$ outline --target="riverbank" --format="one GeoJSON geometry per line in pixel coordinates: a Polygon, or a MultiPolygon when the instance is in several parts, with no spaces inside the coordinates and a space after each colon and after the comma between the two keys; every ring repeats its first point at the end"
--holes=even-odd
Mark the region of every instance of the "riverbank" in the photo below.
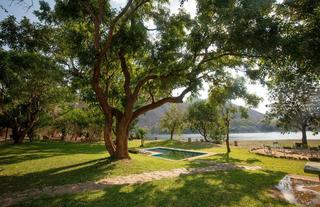
{"type": "MultiPolygon", "coordinates": [[[[242,147],[249,148],[263,146],[263,145],[276,146],[284,147],[284,146],[288,147],[292,147],[296,144],[294,143],[301,143],[301,140],[291,139],[287,139],[289,140],[263,140],[265,141],[257,140],[248,141],[246,140],[239,140],[237,141],[238,147],[242,147]]],[[[318,140],[308,140],[308,145],[311,147],[318,147],[320,144],[320,139],[316,139],[318,140]]],[[[230,144],[231,144],[233,147],[235,143],[233,140],[230,144]]]]}

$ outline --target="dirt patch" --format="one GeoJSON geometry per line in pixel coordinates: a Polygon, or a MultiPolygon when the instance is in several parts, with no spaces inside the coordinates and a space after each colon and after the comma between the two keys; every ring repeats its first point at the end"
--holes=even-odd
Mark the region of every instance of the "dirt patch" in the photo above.
{"type": "Polygon", "coordinates": [[[257,148],[252,148],[250,151],[250,152],[261,155],[273,157],[278,158],[294,159],[299,160],[320,160],[320,152],[318,151],[314,151],[306,149],[290,149],[276,148],[261,147],[257,148]]]}
{"type": "Polygon", "coordinates": [[[267,191],[267,194],[274,199],[281,200],[285,200],[285,199],[281,191],[275,187],[272,188],[267,191]]]}

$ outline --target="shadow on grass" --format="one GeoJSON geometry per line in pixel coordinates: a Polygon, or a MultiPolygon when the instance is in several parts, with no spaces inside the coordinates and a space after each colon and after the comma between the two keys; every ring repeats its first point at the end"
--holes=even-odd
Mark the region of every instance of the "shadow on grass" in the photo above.
{"type": "Polygon", "coordinates": [[[166,140],[164,141],[159,141],[149,142],[144,144],[144,148],[159,147],[170,147],[175,148],[190,149],[195,150],[206,149],[214,147],[218,147],[218,145],[212,143],[202,142],[194,142],[188,143],[190,142],[185,142],[173,140],[166,140]]]}
{"type": "Polygon", "coordinates": [[[219,162],[232,163],[245,163],[250,164],[261,163],[261,160],[260,160],[256,158],[250,158],[243,160],[244,159],[239,159],[231,157],[230,157],[229,153],[220,153],[215,155],[213,155],[217,158],[213,161],[219,162]]]}
{"type": "Polygon", "coordinates": [[[94,154],[106,152],[104,146],[99,144],[82,144],[76,143],[54,142],[35,142],[31,143],[24,143],[20,145],[6,144],[0,144],[0,165],[13,164],[29,160],[39,159],[57,156],[63,155],[82,154],[94,154]]]}
{"type": "Polygon", "coordinates": [[[5,176],[7,175],[0,176],[0,194],[7,192],[17,191],[21,191],[26,189],[43,187],[44,186],[54,186],[68,184],[84,182],[91,180],[96,180],[108,176],[108,172],[113,170],[116,164],[115,162],[111,162],[110,158],[100,158],[102,159],[97,159],[71,165],[42,171],[23,175],[13,175],[5,176]]]}
{"type": "Polygon", "coordinates": [[[102,191],[98,191],[74,195],[67,195],[57,198],[44,198],[27,203],[23,206],[90,206],[94,207],[105,206],[135,206],[139,207],[160,206],[190,207],[201,206],[246,206],[250,203],[250,206],[290,206],[282,201],[274,200],[266,195],[266,191],[271,187],[277,184],[280,179],[285,175],[285,173],[272,171],[258,172],[252,172],[240,170],[229,170],[202,174],[182,176],[175,179],[169,179],[133,185],[121,186],[116,186],[107,188],[102,191]]]}

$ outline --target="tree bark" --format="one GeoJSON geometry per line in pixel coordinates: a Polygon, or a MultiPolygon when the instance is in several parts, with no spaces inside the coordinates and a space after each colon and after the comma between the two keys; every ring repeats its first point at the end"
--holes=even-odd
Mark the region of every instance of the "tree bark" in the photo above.
{"type": "Polygon", "coordinates": [[[207,139],[207,131],[204,125],[203,130],[203,136],[205,141],[208,142],[210,141],[207,139]]]}
{"type": "Polygon", "coordinates": [[[308,142],[307,144],[307,136],[306,132],[307,128],[306,125],[303,125],[302,128],[301,132],[302,130],[302,144],[303,146],[307,146],[308,142]]]}
{"type": "Polygon", "coordinates": [[[210,141],[207,139],[207,135],[205,135],[203,136],[205,141],[208,142],[210,141]]]}
{"type": "Polygon", "coordinates": [[[7,141],[8,133],[9,128],[7,126],[6,128],[5,137],[5,141],[7,141]]]}
{"type": "Polygon", "coordinates": [[[227,153],[230,153],[231,152],[229,140],[229,132],[230,128],[229,130],[230,127],[229,114],[227,110],[227,116],[225,121],[226,129],[226,141],[227,153]]]}
{"type": "Polygon", "coordinates": [[[26,135],[26,130],[19,130],[16,128],[12,128],[12,138],[14,142],[14,144],[21,144],[23,141],[26,135]]]}
{"type": "MultiPolygon", "coordinates": [[[[116,149],[114,155],[115,158],[118,159],[130,159],[130,157],[128,151],[128,125],[121,123],[120,124],[117,128],[116,137],[116,149]]],[[[123,120],[123,122],[125,121],[127,120],[123,120]]]]}
{"type": "Polygon", "coordinates": [[[111,158],[115,158],[115,148],[116,150],[114,143],[112,141],[112,121],[110,124],[110,121],[106,120],[105,119],[104,134],[104,141],[106,149],[110,155],[111,158]]]}
{"type": "Polygon", "coordinates": [[[170,140],[173,140],[173,136],[174,130],[171,130],[170,133],[170,140]]]}
{"type": "Polygon", "coordinates": [[[61,130],[61,141],[65,141],[66,135],[66,130],[67,129],[63,128],[61,130]]]}
{"type": "Polygon", "coordinates": [[[228,131],[226,137],[226,141],[227,153],[230,153],[231,152],[229,140],[229,130],[226,131],[228,131]]]}
{"type": "Polygon", "coordinates": [[[34,127],[33,127],[29,129],[27,133],[28,138],[29,136],[29,141],[32,142],[34,138],[35,134],[34,129],[34,127]]]}

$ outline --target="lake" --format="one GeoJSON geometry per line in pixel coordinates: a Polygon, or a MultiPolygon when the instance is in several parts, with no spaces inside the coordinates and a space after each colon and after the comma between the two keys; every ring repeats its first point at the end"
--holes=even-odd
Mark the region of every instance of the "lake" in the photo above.
{"type": "MultiPolygon", "coordinates": [[[[230,140],[237,140],[239,141],[244,140],[249,141],[253,140],[255,141],[262,140],[260,141],[267,140],[301,140],[301,136],[302,138],[301,132],[296,133],[294,132],[283,134],[279,132],[264,132],[262,133],[231,133],[230,136],[230,140]]],[[[182,134],[180,135],[174,135],[174,139],[187,140],[189,137],[193,140],[199,139],[197,140],[203,139],[201,135],[199,134],[182,134]]],[[[159,139],[169,139],[171,135],[167,134],[153,134],[146,136],[150,139],[154,139],[156,137],[159,139]]],[[[313,135],[312,132],[307,132],[307,137],[309,140],[316,139],[320,139],[320,134],[316,135],[313,135]]]]}

